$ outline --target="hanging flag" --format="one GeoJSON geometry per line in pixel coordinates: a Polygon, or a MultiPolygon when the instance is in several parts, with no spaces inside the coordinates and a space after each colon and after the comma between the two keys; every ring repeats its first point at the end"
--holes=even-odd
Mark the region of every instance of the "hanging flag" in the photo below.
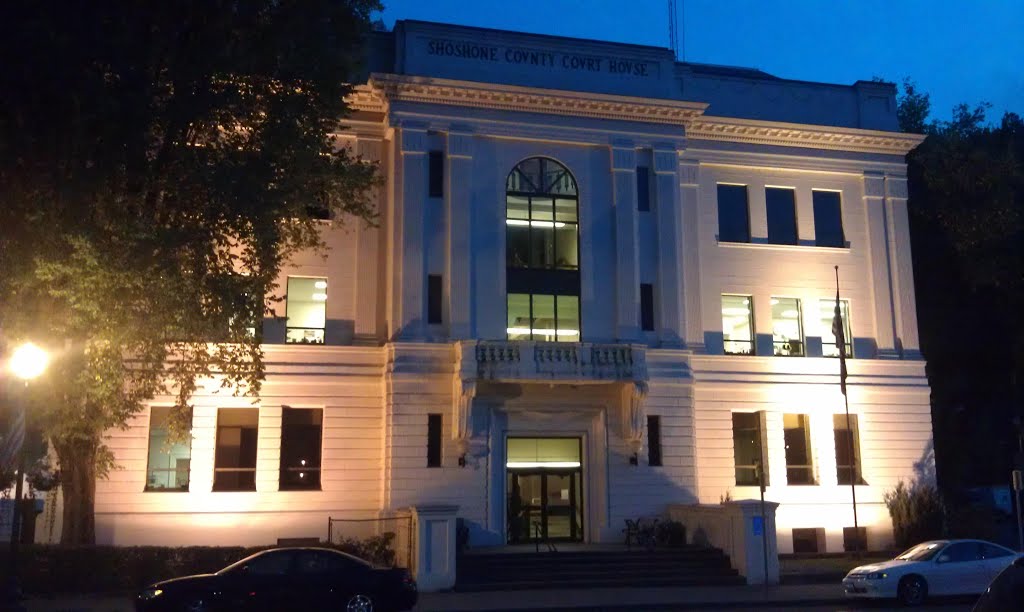
{"type": "Polygon", "coordinates": [[[842,316],[837,277],[837,287],[836,302],[832,327],[832,332],[835,338],[836,346],[839,352],[840,368],[840,380],[841,390],[844,396],[847,394],[846,385],[847,374],[846,359],[846,342],[844,324],[842,316]]]}
{"type": "Polygon", "coordinates": [[[7,435],[0,446],[0,469],[7,470],[15,470],[18,456],[25,438],[25,410],[16,410],[14,419],[7,435]]]}

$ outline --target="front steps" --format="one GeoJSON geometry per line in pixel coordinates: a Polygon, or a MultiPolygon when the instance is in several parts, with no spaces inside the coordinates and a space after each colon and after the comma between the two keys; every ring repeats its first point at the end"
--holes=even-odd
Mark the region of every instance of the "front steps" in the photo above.
{"type": "Polygon", "coordinates": [[[607,551],[521,552],[469,553],[458,557],[456,591],[477,591],[611,587],[714,586],[745,584],[745,580],[730,566],[729,558],[717,549],[682,548],[647,551],[642,549],[607,551]]]}

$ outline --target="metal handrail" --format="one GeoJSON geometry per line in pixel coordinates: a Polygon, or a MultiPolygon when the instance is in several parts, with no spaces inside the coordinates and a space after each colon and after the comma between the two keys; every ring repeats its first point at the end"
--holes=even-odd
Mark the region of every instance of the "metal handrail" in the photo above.
{"type": "Polygon", "coordinates": [[[557,552],[557,548],[555,546],[548,538],[543,536],[542,524],[538,521],[534,521],[532,524],[534,533],[535,551],[539,553],[541,539],[543,539],[548,552],[557,552]]]}

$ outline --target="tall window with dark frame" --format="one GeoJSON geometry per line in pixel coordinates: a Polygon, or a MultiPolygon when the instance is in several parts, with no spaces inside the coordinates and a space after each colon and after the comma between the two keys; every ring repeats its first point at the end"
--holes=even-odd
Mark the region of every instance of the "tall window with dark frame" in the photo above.
{"type": "Polygon", "coordinates": [[[850,485],[856,473],[856,484],[865,484],[861,470],[859,442],[859,429],[858,414],[849,414],[849,428],[847,424],[847,418],[845,414],[834,414],[833,419],[838,485],[850,485]]]}
{"type": "Polygon", "coordinates": [[[796,298],[772,297],[771,302],[772,315],[773,355],[778,356],[804,356],[804,342],[800,300],[796,298]]]}
{"type": "Polygon", "coordinates": [[[326,318],[327,278],[289,277],[287,281],[286,310],[286,343],[324,344],[325,340],[326,318]]]}
{"type": "MultiPolygon", "coordinates": [[[[734,448],[735,482],[737,486],[759,486],[759,481],[758,469],[764,466],[765,458],[765,440],[762,420],[763,412],[733,412],[732,417],[732,424],[734,448]]],[[[768,472],[764,471],[765,486],[768,486],[768,472]]]]}
{"type": "Polygon", "coordinates": [[[765,191],[768,237],[768,243],[794,245],[798,243],[795,199],[795,190],[788,188],[767,187],[765,191]]]}
{"type": "Polygon", "coordinates": [[[428,305],[427,320],[428,324],[443,324],[443,277],[440,275],[428,275],[428,285],[427,289],[428,299],[428,305]]]}
{"type": "Polygon", "coordinates": [[[756,355],[753,313],[753,297],[748,295],[727,295],[722,295],[722,317],[724,349],[725,354],[742,355],[756,355]]]}
{"type": "Polygon", "coordinates": [[[151,408],[147,470],[146,491],[188,491],[190,475],[190,440],[170,441],[168,424],[173,408],[168,406],[155,406],[151,408]]]}
{"type": "Polygon", "coordinates": [[[442,466],[442,414],[428,414],[427,441],[427,467],[433,468],[442,466]]]}
{"type": "Polygon", "coordinates": [[[662,452],[660,422],[660,416],[650,414],[647,418],[648,448],[648,464],[651,466],[662,466],[662,452]]]}
{"type": "Polygon", "coordinates": [[[321,489],[321,457],[323,409],[300,409],[285,407],[282,412],[280,469],[279,485],[281,490],[321,489]]]}
{"type": "Polygon", "coordinates": [[[833,191],[820,191],[816,190],[812,192],[813,211],[815,231],[815,242],[817,246],[834,247],[842,248],[846,246],[845,238],[842,221],[841,204],[841,193],[833,191]]]}
{"type": "Polygon", "coordinates": [[[651,191],[651,177],[649,168],[645,166],[640,166],[636,167],[637,197],[638,211],[643,212],[649,212],[651,209],[651,201],[650,197],[651,191]]]}
{"type": "Polygon", "coordinates": [[[783,414],[785,453],[787,472],[787,484],[792,485],[817,485],[815,478],[808,415],[802,414],[783,414]]]}
{"type": "Polygon", "coordinates": [[[655,327],[654,306],[654,294],[653,285],[648,283],[642,283],[640,286],[640,316],[641,330],[646,331],[654,331],[655,327]]]}
{"type": "Polygon", "coordinates": [[[532,340],[577,342],[581,338],[579,305],[580,285],[578,213],[578,193],[576,181],[565,166],[551,159],[536,157],[521,161],[508,176],[506,183],[507,333],[509,340],[532,340]]]}
{"type": "Polygon", "coordinates": [[[433,150],[428,152],[428,197],[435,198],[440,198],[444,196],[444,151],[433,150]]]}
{"type": "Polygon", "coordinates": [[[743,185],[718,184],[717,188],[719,233],[718,238],[720,242],[750,242],[750,228],[747,186],[743,185]]]}
{"type": "Polygon", "coordinates": [[[222,408],[218,410],[214,470],[213,491],[255,491],[259,410],[255,408],[222,408]]]}

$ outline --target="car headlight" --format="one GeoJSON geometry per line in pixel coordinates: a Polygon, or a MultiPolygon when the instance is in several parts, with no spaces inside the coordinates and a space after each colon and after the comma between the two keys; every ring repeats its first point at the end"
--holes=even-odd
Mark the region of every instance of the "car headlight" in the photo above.
{"type": "Polygon", "coordinates": [[[158,588],[147,588],[140,593],[139,597],[144,600],[149,600],[153,599],[162,595],[164,591],[158,588]]]}
{"type": "Polygon", "coordinates": [[[877,572],[871,572],[866,575],[866,579],[871,580],[879,580],[887,578],[887,573],[879,571],[877,572]]]}

